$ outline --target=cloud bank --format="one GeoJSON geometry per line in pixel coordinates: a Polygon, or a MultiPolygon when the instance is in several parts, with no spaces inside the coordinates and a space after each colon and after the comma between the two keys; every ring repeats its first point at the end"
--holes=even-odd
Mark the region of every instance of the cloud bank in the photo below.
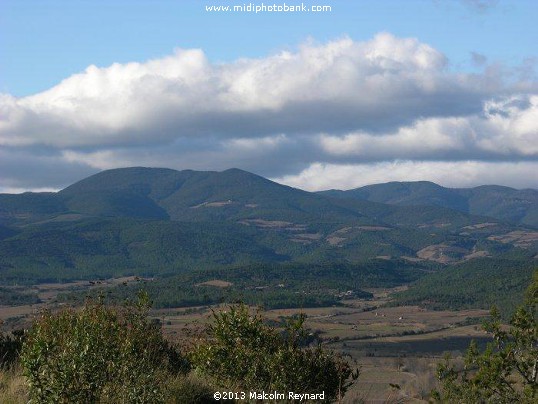
{"type": "Polygon", "coordinates": [[[257,59],[241,59],[228,63],[212,64],[201,50],[176,50],[172,55],[142,63],[115,64],[102,68],[91,66],[44,92],[20,98],[0,93],[0,190],[47,188],[59,188],[100,169],[137,165],[214,170],[239,167],[303,188],[351,187],[373,182],[422,179],[458,186],[493,182],[520,187],[537,187],[538,157],[538,87],[535,79],[515,79],[516,75],[481,60],[483,72],[473,74],[454,71],[449,61],[441,52],[413,38],[400,38],[382,32],[370,40],[361,42],[343,38],[323,44],[308,41],[293,52],[287,51],[257,59]]]}

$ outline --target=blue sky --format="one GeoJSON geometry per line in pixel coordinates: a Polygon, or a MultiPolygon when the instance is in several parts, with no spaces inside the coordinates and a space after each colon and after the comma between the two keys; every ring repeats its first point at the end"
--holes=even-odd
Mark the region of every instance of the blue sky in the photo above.
{"type": "MultiPolygon", "coordinates": [[[[538,2],[531,0],[500,1],[412,0],[361,1],[357,0],[320,0],[315,3],[331,5],[332,12],[319,14],[301,14],[269,13],[254,15],[250,13],[221,14],[205,12],[205,5],[248,4],[248,1],[220,0],[52,0],[1,0],[0,5],[0,45],[2,50],[0,91],[19,96],[35,93],[53,86],[69,75],[84,70],[88,65],[107,66],[115,62],[143,61],[169,54],[176,48],[202,48],[212,61],[229,61],[241,57],[259,57],[282,49],[293,48],[309,38],[322,42],[347,35],[356,40],[368,39],[380,31],[387,31],[399,37],[415,37],[441,51],[449,57],[454,69],[473,69],[471,51],[483,55],[491,61],[497,61],[512,65],[520,64],[527,58],[536,57],[536,43],[538,39],[538,2]]],[[[300,4],[292,0],[287,4],[300,4]]]]}
{"type": "MultiPolygon", "coordinates": [[[[495,183],[520,188],[538,186],[538,81],[537,76],[538,2],[530,0],[304,0],[305,5],[331,5],[331,13],[230,13],[206,12],[206,6],[260,5],[263,1],[213,0],[0,0],[0,192],[20,192],[28,190],[56,190],[102,169],[137,165],[206,170],[221,170],[236,166],[302,189],[350,188],[377,182],[431,180],[446,186],[470,186],[495,183]]],[[[298,5],[301,1],[288,0],[287,5],[298,5]]]]}

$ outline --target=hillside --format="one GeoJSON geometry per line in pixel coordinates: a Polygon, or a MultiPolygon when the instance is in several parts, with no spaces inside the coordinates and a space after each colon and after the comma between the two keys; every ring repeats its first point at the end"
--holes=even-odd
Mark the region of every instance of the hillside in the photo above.
{"type": "MultiPolygon", "coordinates": [[[[281,185],[256,175],[235,168],[221,172],[181,171],[166,169],[136,167],[104,171],[78,182],[57,193],[28,193],[17,195],[0,194],[0,278],[3,282],[24,283],[132,275],[169,276],[196,270],[219,269],[256,264],[283,264],[292,262],[310,264],[340,262],[359,264],[375,260],[404,263],[411,267],[424,264],[426,269],[455,264],[481,257],[494,257],[512,251],[517,254],[538,252],[538,231],[440,206],[401,206],[351,198],[343,198],[308,192],[281,185]]],[[[428,189],[436,189],[441,197],[448,191],[425,182],[428,189]]]]}
{"type": "Polygon", "coordinates": [[[420,279],[408,290],[400,293],[395,296],[397,304],[408,305],[419,305],[435,310],[456,309],[481,308],[488,309],[495,304],[507,319],[523,299],[523,295],[532,279],[533,273],[536,269],[536,261],[508,256],[493,258],[482,258],[455,265],[447,271],[441,271],[420,279]]]}
{"type": "Polygon", "coordinates": [[[168,218],[177,221],[196,221],[235,220],[245,218],[262,218],[266,220],[312,220],[314,213],[318,218],[320,213],[343,220],[354,220],[363,216],[357,207],[375,205],[370,203],[354,204],[355,209],[347,209],[344,203],[333,204],[323,197],[275,183],[264,178],[238,169],[232,169],[221,172],[179,171],[160,169],[130,168],[102,172],[79,182],[61,191],[58,195],[70,209],[81,213],[94,215],[168,218]],[[131,210],[124,210],[129,205],[131,210]]]}
{"type": "Polygon", "coordinates": [[[504,186],[486,185],[473,188],[446,188],[431,182],[421,181],[419,182],[392,182],[366,186],[346,191],[332,190],[319,192],[319,194],[337,198],[361,200],[365,200],[401,206],[438,206],[448,208],[475,215],[487,216],[529,226],[538,227],[538,191],[533,189],[518,190],[504,186]]]}

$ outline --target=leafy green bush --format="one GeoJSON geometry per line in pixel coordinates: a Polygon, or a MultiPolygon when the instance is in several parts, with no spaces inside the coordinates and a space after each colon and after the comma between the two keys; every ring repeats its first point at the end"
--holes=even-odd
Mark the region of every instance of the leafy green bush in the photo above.
{"type": "Polygon", "coordinates": [[[197,371],[208,377],[218,386],[229,389],[257,390],[285,392],[289,391],[314,394],[324,392],[327,401],[343,396],[346,390],[358,376],[358,370],[354,371],[346,360],[324,349],[319,345],[315,347],[300,347],[306,336],[303,316],[289,322],[283,334],[265,324],[259,314],[251,315],[245,305],[231,306],[229,311],[214,312],[213,321],[208,327],[207,336],[198,345],[191,354],[191,359],[197,371]]]}
{"type": "Polygon", "coordinates": [[[485,323],[485,330],[493,335],[493,340],[484,352],[479,352],[476,344],[472,343],[467,353],[463,369],[457,369],[450,361],[448,356],[438,369],[438,377],[441,383],[441,390],[433,392],[433,398],[440,402],[467,403],[538,403],[538,270],[535,270],[533,281],[527,291],[525,303],[516,310],[512,317],[509,328],[502,325],[499,313],[496,309],[492,310],[492,321],[485,323]]]}
{"type": "Polygon", "coordinates": [[[163,337],[159,326],[147,320],[148,301],[147,295],[142,295],[138,303],[119,307],[107,307],[100,301],[88,303],[79,311],[68,309],[58,313],[44,312],[40,319],[36,321],[29,333],[22,349],[21,361],[30,389],[31,402],[79,402],[90,403],[100,401],[111,402],[148,403],[164,401],[165,391],[163,384],[170,372],[177,372],[185,366],[185,362],[163,337]]]}
{"type": "Polygon", "coordinates": [[[206,380],[192,372],[186,376],[182,375],[169,379],[167,386],[168,395],[166,401],[167,403],[182,404],[198,404],[217,403],[218,401],[214,399],[213,395],[216,389],[209,385],[206,380]]]}

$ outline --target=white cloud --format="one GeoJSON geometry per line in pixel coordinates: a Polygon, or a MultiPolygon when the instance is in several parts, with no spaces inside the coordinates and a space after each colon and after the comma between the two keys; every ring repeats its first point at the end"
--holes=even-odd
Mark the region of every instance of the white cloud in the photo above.
{"type": "Polygon", "coordinates": [[[411,125],[400,128],[394,133],[383,135],[367,133],[353,133],[342,136],[321,136],[320,143],[323,149],[330,154],[338,156],[351,156],[362,157],[366,159],[377,159],[400,157],[398,158],[426,157],[439,152],[444,153],[464,150],[467,139],[472,136],[473,131],[466,118],[432,118],[418,121],[411,125]]]}
{"type": "Polygon", "coordinates": [[[61,189],[49,187],[26,188],[10,187],[6,187],[0,186],[0,193],[13,194],[19,194],[27,192],[37,192],[35,193],[44,192],[56,192],[60,190],[61,189]]]}
{"type": "Polygon", "coordinates": [[[368,164],[342,165],[315,163],[296,175],[290,175],[274,178],[276,182],[312,191],[332,189],[351,189],[366,185],[394,181],[418,181],[425,180],[434,182],[447,187],[471,187],[479,185],[490,184],[504,185],[519,188],[536,187],[536,179],[528,174],[538,172],[538,162],[491,162],[471,161],[449,162],[411,161],[406,160],[368,164]]]}
{"type": "Polygon", "coordinates": [[[515,153],[527,156],[538,156],[538,94],[528,97],[514,96],[486,102],[485,107],[485,114],[487,118],[483,130],[488,132],[489,136],[482,137],[479,141],[480,146],[487,150],[510,155],[515,153]]]}
{"type": "Polygon", "coordinates": [[[305,44],[295,53],[285,52],[259,59],[243,59],[227,64],[210,64],[201,50],[177,50],[172,56],[143,63],[114,64],[105,68],[90,66],[82,73],[71,76],[49,90],[35,95],[18,99],[7,95],[1,97],[0,145],[49,145],[55,147],[79,147],[144,143],[162,143],[180,137],[208,135],[263,137],[276,132],[303,132],[317,126],[336,131],[343,127],[380,127],[412,120],[418,116],[451,114],[451,109],[472,110],[477,107],[455,102],[460,99],[480,97],[490,91],[486,84],[445,72],[446,58],[439,52],[415,39],[401,39],[384,32],[368,42],[353,42],[349,37],[322,45],[305,44]]]}
{"type": "Polygon", "coordinates": [[[264,150],[262,151],[272,150],[280,146],[288,141],[287,137],[283,134],[275,136],[269,136],[261,138],[254,139],[248,138],[241,138],[231,139],[225,142],[224,145],[225,149],[249,153],[254,153],[264,150]]]}
{"type": "Polygon", "coordinates": [[[447,158],[460,160],[469,158],[492,159],[538,157],[538,96],[515,96],[485,101],[483,113],[462,117],[432,118],[419,119],[411,125],[401,127],[395,132],[380,134],[361,132],[350,133],[342,136],[328,135],[320,135],[319,143],[323,150],[333,156],[361,158],[365,160],[402,159],[432,159],[447,158]]]}
{"type": "Polygon", "coordinates": [[[0,187],[7,189],[53,187],[64,185],[96,170],[137,165],[214,170],[238,167],[264,175],[281,178],[304,178],[306,185],[311,183],[302,175],[317,162],[326,167],[373,167],[392,166],[406,175],[411,175],[399,161],[467,161],[491,168],[495,162],[520,162],[525,168],[538,158],[538,102],[537,83],[527,75],[520,83],[498,66],[485,66],[483,75],[452,72],[450,63],[441,52],[413,38],[399,38],[383,32],[370,40],[361,42],[343,38],[323,44],[308,41],[293,52],[287,51],[256,59],[244,59],[218,64],[209,62],[202,50],[177,50],[170,56],[141,63],[114,64],[108,67],[89,66],[85,71],[67,78],[48,91],[22,98],[0,93],[0,187]]]}

